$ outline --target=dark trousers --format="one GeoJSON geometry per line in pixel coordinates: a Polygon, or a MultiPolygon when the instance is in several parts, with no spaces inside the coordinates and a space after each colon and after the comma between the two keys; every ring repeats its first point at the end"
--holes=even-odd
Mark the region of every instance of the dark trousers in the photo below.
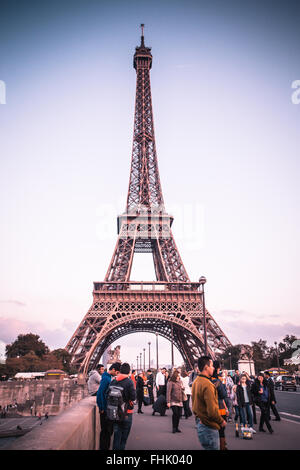
{"type": "Polygon", "coordinates": [[[101,426],[100,437],[100,450],[109,450],[110,446],[111,437],[113,432],[113,424],[112,422],[107,420],[106,412],[102,413],[100,413],[100,422],[101,426]]]}
{"type": "Polygon", "coordinates": [[[269,421],[269,417],[270,411],[268,403],[262,402],[259,405],[259,406],[261,413],[259,428],[260,429],[262,429],[264,424],[265,423],[269,431],[273,430],[272,429],[269,421]]]}
{"type": "Polygon", "coordinates": [[[257,424],[256,412],[256,408],[254,402],[252,406],[253,422],[255,424],[257,424]]]}
{"type": "Polygon", "coordinates": [[[141,411],[143,402],[143,396],[139,396],[138,398],[137,396],[138,411],[139,412],[141,411]]]}
{"type": "Polygon", "coordinates": [[[179,406],[171,406],[172,412],[172,424],[173,430],[177,430],[178,429],[181,413],[181,407],[179,406]]]}
{"type": "Polygon", "coordinates": [[[114,431],[113,450],[124,450],[126,445],[127,440],[131,429],[132,423],[132,414],[128,414],[123,421],[114,424],[114,428],[113,429],[114,431]]]}
{"type": "Polygon", "coordinates": [[[240,407],[238,405],[234,405],[235,415],[234,421],[237,422],[238,420],[238,418],[241,424],[241,418],[240,407]]]}
{"type": "Polygon", "coordinates": [[[150,402],[150,404],[153,404],[154,402],[153,387],[151,386],[152,387],[148,387],[150,402]]]}
{"type": "Polygon", "coordinates": [[[160,395],[165,395],[166,397],[166,385],[160,385],[158,390],[157,393],[157,398],[160,395]]]}
{"type": "Polygon", "coordinates": [[[190,395],[187,395],[187,400],[183,401],[183,408],[185,417],[187,418],[193,415],[192,414],[192,413],[190,409],[189,403],[190,399],[190,395]]]}
{"type": "MultiPolygon", "coordinates": [[[[271,409],[275,417],[275,418],[279,420],[280,418],[279,414],[275,405],[276,404],[272,404],[271,402],[270,407],[271,409]]],[[[271,419],[271,416],[269,416],[269,419],[271,419]]]]}

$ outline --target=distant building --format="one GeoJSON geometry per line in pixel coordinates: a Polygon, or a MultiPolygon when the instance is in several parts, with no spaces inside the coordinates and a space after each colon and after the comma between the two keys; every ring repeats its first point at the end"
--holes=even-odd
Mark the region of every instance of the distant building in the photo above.
{"type": "Polygon", "coordinates": [[[67,376],[66,372],[65,372],[61,370],[55,369],[53,370],[49,370],[45,372],[45,379],[50,380],[62,380],[67,376]]]}

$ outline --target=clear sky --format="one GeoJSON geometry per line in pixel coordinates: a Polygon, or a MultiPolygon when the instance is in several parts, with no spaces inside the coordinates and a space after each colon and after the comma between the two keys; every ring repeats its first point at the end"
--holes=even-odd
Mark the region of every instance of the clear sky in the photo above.
{"type": "MultiPolygon", "coordinates": [[[[206,305],[233,344],[264,338],[270,343],[288,334],[300,335],[298,282],[299,278],[299,176],[300,106],[292,102],[292,82],[300,79],[299,51],[300,37],[299,20],[300,2],[185,0],[135,1],[93,0],[31,1],[2,1],[0,20],[0,79],[6,84],[6,104],[0,104],[0,344],[13,341],[19,333],[38,333],[50,348],[64,347],[92,303],[92,281],[103,281],[116,241],[116,218],[125,208],[130,166],[135,92],[135,71],[132,66],[132,57],[140,39],[139,23],[145,23],[145,43],[152,48],[153,64],[151,75],[156,141],[160,174],[166,209],[175,216],[173,233],[190,278],[195,281],[206,275],[206,305]]],[[[122,360],[133,361],[149,340],[154,344],[154,335],[127,336],[119,340],[122,360]]],[[[152,280],[154,272],[147,256],[136,255],[132,276],[133,280],[152,280]]],[[[170,362],[170,344],[161,339],[161,362],[170,362]]]]}

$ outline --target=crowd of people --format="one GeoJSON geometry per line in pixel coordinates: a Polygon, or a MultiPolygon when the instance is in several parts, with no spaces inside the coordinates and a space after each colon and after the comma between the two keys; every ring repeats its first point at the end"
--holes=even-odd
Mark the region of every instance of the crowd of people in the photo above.
{"type": "Polygon", "coordinates": [[[0,404],[0,418],[5,418],[10,414],[8,413],[13,412],[18,410],[18,405],[16,401],[14,404],[10,404],[2,406],[0,404]]]}
{"type": "Polygon", "coordinates": [[[270,409],[278,422],[280,417],[276,407],[276,401],[274,391],[274,384],[268,372],[260,373],[256,376],[249,376],[246,372],[240,373],[237,369],[232,377],[227,370],[221,368],[221,364],[207,356],[201,356],[191,372],[180,367],[174,368],[170,371],[165,368],[159,369],[154,377],[152,370],[142,371],[131,370],[129,363],[116,362],[107,369],[101,364],[89,373],[88,382],[88,392],[95,397],[99,408],[101,428],[100,435],[100,450],[109,450],[112,442],[112,450],[124,450],[132,425],[134,409],[136,404],[138,414],[143,414],[143,406],[152,405],[152,416],[157,413],[161,416],[165,416],[168,409],[172,411],[172,433],[181,433],[180,424],[180,419],[194,416],[198,437],[203,449],[228,450],[225,433],[227,422],[235,423],[236,429],[247,430],[251,433],[257,433],[253,426],[257,424],[256,413],[256,405],[260,411],[259,432],[266,432],[264,425],[271,434],[274,432],[270,423],[270,409]]]}

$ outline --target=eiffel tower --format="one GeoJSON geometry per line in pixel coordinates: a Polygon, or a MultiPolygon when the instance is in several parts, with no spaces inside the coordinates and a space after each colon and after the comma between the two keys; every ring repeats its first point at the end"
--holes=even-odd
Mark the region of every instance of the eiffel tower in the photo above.
{"type": "Polygon", "coordinates": [[[92,305],[67,344],[66,349],[72,356],[72,363],[78,371],[85,374],[99,362],[101,357],[108,346],[123,336],[138,332],[150,332],[158,334],[170,340],[180,352],[188,369],[192,369],[196,360],[205,351],[213,358],[232,344],[211,315],[205,308],[202,278],[197,282],[191,282],[182,261],[171,230],[173,219],[165,209],[159,174],[155,142],[150,79],[150,71],[152,64],[151,48],[144,46],[144,25],[141,25],[142,30],[140,47],[136,47],[133,62],[137,77],[132,156],[129,185],[125,212],[118,217],[118,236],[114,252],[105,277],[104,282],[94,282],[92,305]],[[151,282],[134,282],[130,278],[134,253],[152,253],[156,280],[151,282]]]}

